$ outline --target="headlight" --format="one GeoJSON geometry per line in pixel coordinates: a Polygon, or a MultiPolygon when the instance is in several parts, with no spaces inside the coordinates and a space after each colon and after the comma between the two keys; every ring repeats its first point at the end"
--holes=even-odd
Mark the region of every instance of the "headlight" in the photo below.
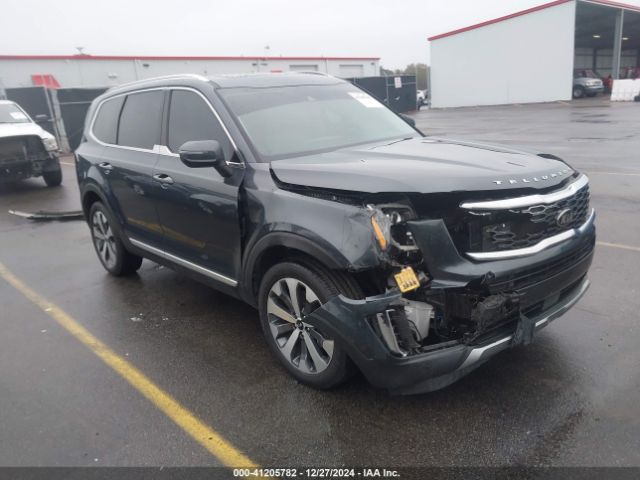
{"type": "Polygon", "coordinates": [[[417,218],[414,212],[409,206],[401,204],[386,204],[384,205],[368,205],[368,209],[372,212],[371,219],[371,223],[374,236],[381,250],[385,251],[391,248],[398,250],[412,250],[416,248],[412,237],[406,228],[406,222],[417,218]]]}
{"type": "Polygon", "coordinates": [[[50,152],[53,151],[57,151],[58,149],[58,145],[56,140],[55,137],[51,136],[52,137],[46,137],[42,138],[42,140],[46,150],[50,152]]]}
{"type": "Polygon", "coordinates": [[[391,227],[391,220],[384,212],[376,208],[372,208],[374,213],[371,217],[371,222],[375,238],[380,248],[384,251],[389,247],[390,239],[391,235],[390,231],[391,227]]]}

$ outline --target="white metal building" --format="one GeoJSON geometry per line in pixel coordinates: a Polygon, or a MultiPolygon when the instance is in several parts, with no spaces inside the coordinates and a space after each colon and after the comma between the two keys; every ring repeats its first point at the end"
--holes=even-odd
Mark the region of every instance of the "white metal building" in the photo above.
{"type": "Polygon", "coordinates": [[[591,69],[602,77],[625,78],[637,75],[640,64],[640,8],[607,0],[557,0],[527,10],[429,38],[431,51],[431,84],[432,106],[436,108],[571,100],[574,69],[591,69]]]}
{"type": "Polygon", "coordinates": [[[231,73],[302,71],[318,71],[345,78],[379,75],[379,58],[373,57],[174,57],[148,56],[98,56],[88,55],[58,56],[48,55],[26,56],[0,55],[0,85],[6,88],[39,85],[70,87],[94,86],[110,86],[146,78],[172,74],[193,73],[204,75],[231,73]]]}

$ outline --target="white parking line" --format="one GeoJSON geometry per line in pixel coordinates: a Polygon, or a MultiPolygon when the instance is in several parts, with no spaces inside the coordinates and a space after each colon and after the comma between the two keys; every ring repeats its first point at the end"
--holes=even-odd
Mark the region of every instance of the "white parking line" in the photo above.
{"type": "Polygon", "coordinates": [[[584,173],[586,173],[589,175],[612,175],[633,176],[640,176],[640,171],[639,173],[625,172],[613,172],[593,171],[588,171],[584,173]]]}
{"type": "Polygon", "coordinates": [[[640,252],[640,247],[631,246],[622,244],[612,243],[599,241],[598,240],[597,245],[627,250],[633,251],[640,252]]]}

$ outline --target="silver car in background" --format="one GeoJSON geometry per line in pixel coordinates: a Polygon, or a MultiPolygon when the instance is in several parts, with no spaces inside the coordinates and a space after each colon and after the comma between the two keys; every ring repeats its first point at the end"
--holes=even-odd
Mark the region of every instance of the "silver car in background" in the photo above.
{"type": "Polygon", "coordinates": [[[604,84],[601,78],[596,75],[593,70],[585,69],[574,69],[574,75],[572,93],[573,98],[575,99],[587,97],[592,97],[604,92],[604,84]]]}

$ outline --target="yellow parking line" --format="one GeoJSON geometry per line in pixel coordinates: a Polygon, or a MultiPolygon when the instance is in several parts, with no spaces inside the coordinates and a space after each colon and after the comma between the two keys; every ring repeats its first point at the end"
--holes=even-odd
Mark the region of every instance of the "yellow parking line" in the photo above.
{"type": "Polygon", "coordinates": [[[622,244],[613,243],[598,241],[597,244],[598,245],[615,248],[633,251],[640,252],[640,247],[631,246],[622,244]]]}
{"type": "Polygon", "coordinates": [[[8,270],[4,265],[0,262],[0,276],[28,299],[35,304],[115,371],[158,408],[177,425],[218,459],[224,465],[230,467],[256,467],[257,465],[214,430],[203,422],[171,396],[155,384],[134,366],[114,352],[60,308],[50,302],[30,288],[8,270]]]}
{"type": "Polygon", "coordinates": [[[60,161],[60,165],[61,164],[69,166],[75,166],[75,164],[73,163],[68,162],[60,161]]]}

